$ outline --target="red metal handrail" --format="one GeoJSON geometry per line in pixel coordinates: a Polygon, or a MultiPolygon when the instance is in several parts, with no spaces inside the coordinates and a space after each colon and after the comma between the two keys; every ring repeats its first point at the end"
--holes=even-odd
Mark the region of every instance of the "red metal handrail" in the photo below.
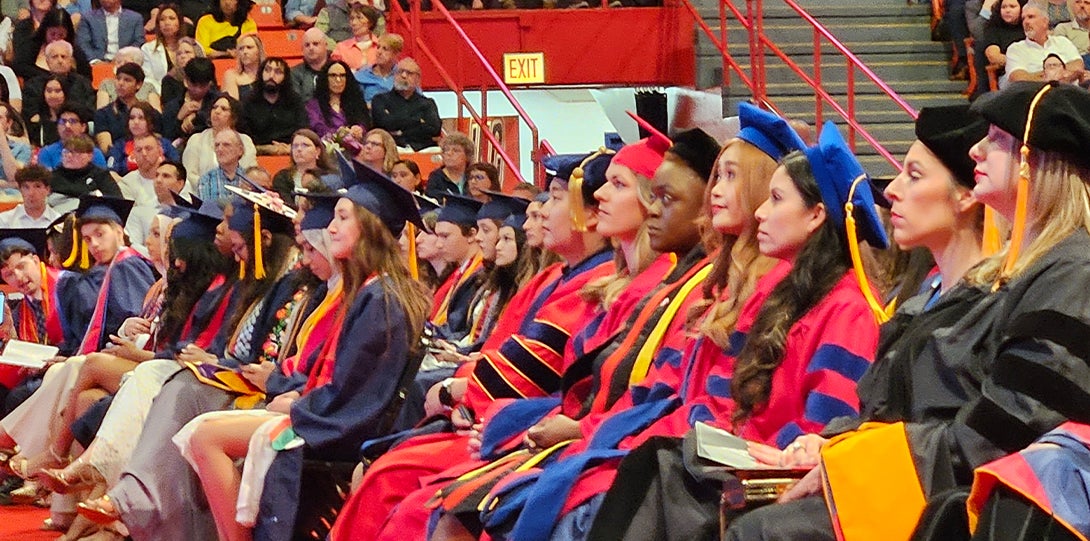
{"type": "MultiPolygon", "coordinates": [[[[420,24],[420,0],[410,0],[410,13],[406,14],[398,1],[391,2],[391,13],[404,20],[413,33],[412,41],[434,66],[446,85],[456,94],[459,106],[457,119],[461,120],[463,107],[469,112],[472,119],[480,128],[481,132],[519,182],[526,182],[519,169],[487,126],[487,86],[481,85],[481,113],[478,113],[465,96],[465,90],[449,74],[421,37],[420,24]]],[[[469,48],[521,119],[527,126],[531,134],[532,142],[530,157],[536,172],[539,161],[539,132],[536,125],[472,40],[441,2],[433,2],[433,9],[441,13],[469,48]]]]}

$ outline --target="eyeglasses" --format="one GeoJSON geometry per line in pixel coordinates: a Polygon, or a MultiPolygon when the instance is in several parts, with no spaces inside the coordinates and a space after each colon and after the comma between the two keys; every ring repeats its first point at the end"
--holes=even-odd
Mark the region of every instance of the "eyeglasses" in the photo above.
{"type": "Polygon", "coordinates": [[[83,122],[77,118],[61,118],[56,122],[60,125],[73,125],[80,124],[83,122]]]}

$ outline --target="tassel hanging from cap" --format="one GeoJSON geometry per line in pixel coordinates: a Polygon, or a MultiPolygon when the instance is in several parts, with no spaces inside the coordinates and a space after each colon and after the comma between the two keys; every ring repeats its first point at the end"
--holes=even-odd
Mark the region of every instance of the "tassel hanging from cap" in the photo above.
{"type": "Polygon", "coordinates": [[[853,200],[855,191],[858,185],[866,179],[866,175],[860,175],[852,183],[845,206],[845,222],[847,233],[847,241],[853,268],[862,293],[873,313],[877,322],[881,324],[886,323],[891,317],[896,307],[894,302],[887,306],[883,306],[875,296],[871,288],[863,265],[856,226],[856,222],[853,214],[854,208],[853,200]]]}
{"type": "Polygon", "coordinates": [[[80,247],[80,260],[79,264],[81,270],[85,270],[90,268],[90,262],[89,251],[86,242],[81,242],[80,247]]]}
{"type": "Polygon", "coordinates": [[[265,272],[263,258],[263,246],[261,230],[261,221],[258,203],[254,203],[253,231],[254,239],[254,275],[255,279],[260,280],[265,278],[265,272]]]}
{"type": "MultiPolygon", "coordinates": [[[[43,312],[47,316],[51,313],[50,308],[51,300],[48,279],[48,271],[45,263],[39,260],[39,265],[41,285],[40,285],[42,297],[41,304],[43,312]]],[[[45,343],[45,337],[43,334],[43,343],[45,343]]]]}
{"type": "Polygon", "coordinates": [[[982,252],[985,257],[989,257],[999,252],[1002,245],[1002,239],[996,213],[991,207],[985,206],[982,243],[982,252]]]}
{"type": "Polygon", "coordinates": [[[571,173],[568,184],[569,199],[571,200],[570,209],[570,213],[573,229],[581,233],[587,231],[586,220],[586,202],[584,198],[582,189],[585,177],[585,169],[586,165],[596,158],[608,151],[603,147],[586,157],[571,173]]]}
{"type": "Polygon", "coordinates": [[[245,279],[246,273],[246,264],[245,260],[239,261],[238,276],[239,280],[245,279]]]}
{"type": "Polygon", "coordinates": [[[406,223],[406,235],[408,235],[408,264],[410,276],[415,280],[419,280],[418,256],[416,242],[416,229],[415,225],[411,223],[406,223]]]}
{"type": "Polygon", "coordinates": [[[79,251],[80,243],[79,234],[74,226],[71,228],[72,242],[69,256],[62,262],[62,266],[68,268],[75,264],[79,255],[79,251]]]}

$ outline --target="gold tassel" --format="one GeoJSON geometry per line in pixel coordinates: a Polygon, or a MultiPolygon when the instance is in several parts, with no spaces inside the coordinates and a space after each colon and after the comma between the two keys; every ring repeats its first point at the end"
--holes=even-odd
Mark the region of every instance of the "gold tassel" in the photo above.
{"type": "Polygon", "coordinates": [[[411,223],[406,223],[408,239],[408,266],[411,277],[415,280],[419,280],[418,256],[416,242],[416,229],[415,225],[411,223]]]}
{"type": "Polygon", "coordinates": [[[586,202],[583,196],[582,188],[585,176],[584,167],[592,160],[604,154],[615,154],[612,150],[600,146],[599,150],[586,157],[580,164],[571,174],[568,184],[569,198],[571,199],[570,210],[570,215],[572,222],[573,229],[578,232],[587,232],[586,219],[586,202]]]}
{"type": "Polygon", "coordinates": [[[87,246],[85,242],[82,242],[80,248],[80,269],[85,270],[90,268],[90,263],[89,252],[87,246]]]}
{"type": "Polygon", "coordinates": [[[893,303],[885,307],[878,301],[870,287],[862,261],[855,221],[853,213],[854,209],[853,198],[857,185],[866,179],[866,175],[860,175],[852,183],[845,206],[845,222],[847,231],[848,245],[854,271],[862,293],[879,324],[886,323],[890,318],[895,307],[893,303]]]}
{"type": "MultiPolygon", "coordinates": [[[[43,312],[48,320],[50,312],[50,293],[48,281],[48,271],[45,263],[40,261],[39,265],[41,277],[41,287],[42,299],[41,303],[43,312]]],[[[48,342],[48,336],[41,336],[40,339],[43,344],[48,342]]]]}
{"type": "Polygon", "coordinates": [[[989,257],[999,252],[1002,245],[1002,241],[996,214],[994,210],[990,207],[985,206],[984,213],[984,228],[982,242],[982,252],[985,257],[989,257]]]}
{"type": "Polygon", "coordinates": [[[258,203],[254,203],[254,210],[253,226],[254,230],[254,256],[255,264],[254,273],[255,279],[260,280],[265,278],[265,272],[263,258],[262,247],[261,221],[258,203]]]}
{"type": "Polygon", "coordinates": [[[72,238],[72,245],[69,256],[62,262],[62,266],[66,268],[70,267],[76,263],[79,252],[79,247],[80,243],[79,234],[75,226],[73,225],[71,230],[72,238]]]}
{"type": "Polygon", "coordinates": [[[243,260],[239,262],[239,271],[238,275],[240,281],[241,280],[245,279],[246,271],[246,264],[245,260],[243,260]]]}

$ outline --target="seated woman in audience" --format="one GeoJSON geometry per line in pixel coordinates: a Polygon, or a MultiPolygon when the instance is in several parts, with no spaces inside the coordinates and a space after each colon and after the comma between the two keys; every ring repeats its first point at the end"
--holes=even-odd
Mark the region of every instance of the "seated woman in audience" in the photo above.
{"type": "Polygon", "coordinates": [[[32,156],[32,152],[28,139],[27,127],[18,111],[12,105],[5,102],[0,102],[0,186],[7,182],[11,187],[17,171],[30,162],[32,156]]]}
{"type": "MultiPolygon", "coordinates": [[[[100,109],[114,102],[117,98],[117,83],[116,78],[107,78],[100,83],[96,96],[96,109],[100,109]]],[[[144,56],[140,49],[133,47],[125,47],[118,51],[113,59],[114,71],[116,75],[116,68],[126,63],[133,63],[142,67],[144,60],[144,56]]],[[[149,103],[156,111],[161,111],[162,104],[158,90],[158,84],[149,84],[146,79],[136,94],[136,99],[149,103]]]]}
{"type": "MultiPolygon", "coordinates": [[[[110,170],[122,176],[138,168],[133,158],[133,141],[137,138],[156,133],[156,128],[160,116],[159,112],[146,102],[140,101],[133,105],[129,111],[127,129],[128,135],[123,139],[113,142],[107,160],[110,170]]],[[[178,150],[165,138],[158,136],[165,160],[175,161],[179,159],[178,150]]]]}
{"type": "Polygon", "coordinates": [[[426,187],[427,194],[440,201],[445,194],[466,194],[468,191],[466,173],[466,169],[475,157],[475,149],[471,140],[463,134],[455,132],[447,135],[440,143],[442,166],[431,172],[427,180],[426,187]]]}
{"type": "Polygon", "coordinates": [[[30,141],[39,148],[52,144],[58,141],[57,121],[60,109],[65,104],[68,92],[66,80],[51,74],[46,80],[43,89],[43,108],[28,119],[28,126],[30,141]]]}
{"type": "Polygon", "coordinates": [[[1008,46],[1015,42],[1025,40],[1025,35],[1021,22],[1021,6],[1025,4],[1025,0],[1002,0],[998,14],[993,14],[986,24],[984,38],[984,53],[989,65],[997,68],[997,75],[1004,76],[1004,70],[1006,63],[1005,53],[1008,46]]]}
{"type": "Polygon", "coordinates": [[[295,132],[292,138],[291,149],[291,165],[275,174],[273,178],[273,190],[280,194],[282,200],[286,202],[293,201],[292,193],[304,188],[303,177],[304,173],[312,171],[319,171],[322,176],[321,180],[323,185],[334,190],[343,186],[341,177],[330,162],[330,158],[321,140],[315,132],[309,129],[302,129],[295,132]]]}
{"type": "Polygon", "coordinates": [[[183,27],[182,18],[176,4],[168,3],[156,8],[152,20],[155,26],[154,33],[155,37],[140,47],[144,58],[143,67],[146,75],[145,83],[153,85],[157,92],[161,92],[163,79],[178,62],[176,54],[180,39],[186,36],[183,27]]]}
{"type": "Polygon", "coordinates": [[[396,142],[390,133],[380,128],[368,130],[360,142],[361,150],[353,159],[385,174],[389,174],[394,164],[399,158],[396,142]]]}
{"type": "Polygon", "coordinates": [[[174,55],[173,65],[163,77],[160,86],[161,103],[168,104],[174,100],[181,97],[186,93],[184,73],[184,67],[192,58],[201,57],[206,57],[204,50],[192,37],[182,37],[178,41],[174,55]]]}
{"type": "Polygon", "coordinates": [[[405,189],[418,195],[425,195],[422,188],[423,182],[419,166],[414,161],[410,160],[400,159],[395,162],[389,174],[392,180],[405,189]]]}
{"type": "Polygon", "coordinates": [[[376,8],[360,3],[354,3],[349,7],[348,22],[353,35],[349,38],[338,43],[332,52],[331,59],[343,61],[349,68],[351,73],[375,63],[377,55],[376,41],[374,31],[382,15],[376,8]]]}
{"type": "Polygon", "coordinates": [[[257,33],[257,26],[254,20],[248,15],[253,6],[253,0],[219,0],[213,3],[208,13],[200,18],[196,23],[195,40],[200,43],[209,58],[222,58],[234,56],[236,52],[237,41],[242,34],[257,33]]]}
{"type": "Polygon", "coordinates": [[[48,43],[61,40],[67,41],[73,45],[73,60],[75,64],[75,71],[89,79],[93,76],[87,55],[75,43],[75,30],[71,16],[63,9],[53,9],[45,14],[30,39],[24,42],[18,40],[14,42],[14,59],[12,67],[16,74],[26,81],[38,76],[49,75],[50,71],[45,56],[45,47],[48,43]]]}
{"type": "Polygon", "coordinates": [[[239,37],[235,56],[236,60],[236,65],[228,69],[223,76],[222,92],[240,101],[244,101],[259,84],[260,76],[258,72],[259,67],[266,57],[263,44],[259,35],[255,33],[246,33],[239,37]]]}
{"type": "Polygon", "coordinates": [[[331,138],[340,128],[349,127],[355,136],[363,135],[371,125],[371,118],[358,86],[349,82],[352,73],[343,61],[336,60],[327,63],[321,74],[317,77],[314,96],[305,106],[311,129],[322,138],[331,138]]]}
{"type": "MultiPolygon", "coordinates": [[[[227,95],[220,95],[213,103],[209,116],[211,127],[189,137],[182,155],[182,160],[187,172],[187,183],[191,188],[196,187],[201,176],[218,167],[213,145],[216,134],[226,129],[236,130],[237,121],[241,106],[237,100],[227,95]]],[[[244,169],[257,165],[256,156],[256,149],[251,138],[247,134],[239,133],[243,143],[243,155],[239,163],[240,167],[244,169]]]]}
{"type": "Polygon", "coordinates": [[[465,195],[482,202],[486,202],[490,200],[491,196],[488,192],[497,192],[501,189],[498,169],[490,163],[482,162],[478,162],[469,166],[466,170],[466,175],[467,179],[465,187],[465,195]]]}

